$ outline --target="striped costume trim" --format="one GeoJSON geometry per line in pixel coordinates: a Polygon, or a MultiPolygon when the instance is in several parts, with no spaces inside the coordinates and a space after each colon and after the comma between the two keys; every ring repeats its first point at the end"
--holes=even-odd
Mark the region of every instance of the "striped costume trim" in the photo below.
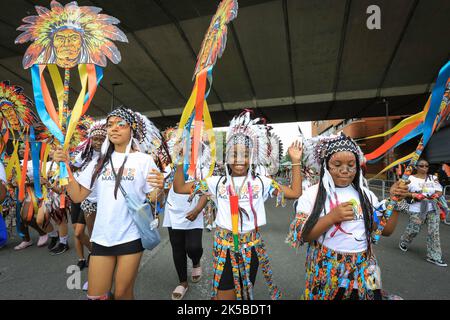
{"type": "Polygon", "coordinates": [[[243,234],[239,234],[239,252],[235,252],[232,232],[218,227],[215,234],[213,268],[214,271],[212,297],[216,297],[221,277],[224,269],[227,253],[230,249],[230,255],[236,295],[237,300],[253,300],[253,288],[250,279],[250,266],[252,249],[254,247],[272,300],[277,300],[281,298],[281,293],[277,286],[273,283],[273,275],[270,264],[270,260],[266,251],[264,242],[260,233],[254,231],[243,234]],[[239,275],[242,274],[242,287],[241,287],[239,275]]]}

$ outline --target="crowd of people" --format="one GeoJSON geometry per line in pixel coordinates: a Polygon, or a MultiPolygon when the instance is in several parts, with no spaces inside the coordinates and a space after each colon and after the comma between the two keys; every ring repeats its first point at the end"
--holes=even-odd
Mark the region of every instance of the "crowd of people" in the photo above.
{"type": "MultiPolygon", "coordinates": [[[[288,148],[290,175],[285,184],[277,184],[275,164],[280,155],[271,154],[270,145],[278,139],[269,126],[246,111],[231,120],[226,139],[225,163],[210,176],[201,169],[194,178],[186,175],[182,144],[176,141],[177,135],[162,134],[143,116],[125,107],[119,107],[102,120],[94,123],[87,129],[86,138],[73,153],[65,152],[56,142],[50,143],[49,160],[41,166],[39,185],[45,186],[46,193],[40,200],[36,196],[32,160],[27,161],[25,195],[20,200],[17,183],[13,175],[7,176],[4,165],[0,163],[0,199],[3,204],[3,216],[15,216],[21,241],[13,250],[25,250],[34,243],[30,236],[29,227],[39,232],[38,247],[47,246],[52,255],[64,254],[68,249],[68,215],[71,217],[79,269],[88,267],[87,298],[92,299],[133,299],[135,282],[143,250],[140,234],[130,214],[124,197],[118,190],[122,188],[135,194],[142,203],[147,202],[165,214],[161,226],[168,229],[174,264],[179,281],[170,297],[175,300],[183,299],[189,287],[189,282],[196,283],[203,277],[203,268],[200,262],[203,252],[202,234],[205,224],[214,229],[213,260],[213,277],[211,281],[211,297],[218,300],[252,299],[256,275],[260,266],[272,300],[282,298],[281,291],[273,280],[270,260],[260,228],[266,224],[265,201],[270,197],[277,197],[277,203],[284,203],[284,198],[295,200],[295,216],[288,230],[287,241],[294,249],[307,242],[304,299],[382,299],[381,272],[376,259],[373,238],[375,234],[391,235],[397,224],[399,212],[409,212],[409,223],[400,240],[399,248],[405,252],[423,224],[428,224],[427,261],[439,266],[447,266],[443,259],[439,239],[439,211],[448,209],[442,202],[442,187],[435,177],[428,174],[429,163],[423,159],[418,162],[417,171],[406,185],[399,180],[390,188],[390,198],[396,197],[397,203],[391,216],[386,215],[387,199],[379,199],[369,189],[363,174],[364,158],[360,148],[352,139],[342,134],[317,139],[313,149],[303,149],[300,139],[288,148]],[[57,169],[61,162],[69,163],[73,174],[67,186],[59,186],[57,169]],[[302,188],[305,168],[317,173],[318,183],[302,188]],[[156,132],[161,139],[158,146],[150,136],[156,132]],[[188,277],[188,257],[192,262],[192,274],[188,277]],[[166,147],[170,156],[164,158],[160,151],[166,147]],[[156,147],[145,148],[143,140],[156,147]]],[[[209,168],[210,163],[205,162],[198,167],[209,168]]]]}

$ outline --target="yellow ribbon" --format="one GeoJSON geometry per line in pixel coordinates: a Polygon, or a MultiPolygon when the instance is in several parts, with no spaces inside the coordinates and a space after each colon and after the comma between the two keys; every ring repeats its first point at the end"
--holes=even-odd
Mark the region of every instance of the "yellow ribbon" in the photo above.
{"type": "Polygon", "coordinates": [[[14,150],[8,162],[8,164],[5,170],[6,172],[8,182],[12,177],[12,172],[13,168],[15,169],[16,173],[16,179],[17,185],[20,185],[21,179],[21,170],[19,157],[18,155],[19,141],[14,140],[13,143],[14,150]]]}
{"type": "Polygon", "coordinates": [[[414,155],[416,153],[415,151],[402,158],[397,160],[389,165],[372,178],[368,180],[375,179],[382,174],[388,170],[398,165],[399,164],[411,159],[414,155]]]}
{"type": "Polygon", "coordinates": [[[214,170],[216,157],[216,145],[215,134],[214,134],[212,121],[207,104],[206,100],[205,99],[203,112],[204,116],[204,124],[208,139],[210,143],[211,161],[208,177],[212,176],[214,170]]]}
{"type": "Polygon", "coordinates": [[[197,92],[197,80],[195,84],[195,85],[190,97],[185,106],[180,120],[178,129],[177,133],[177,137],[179,140],[182,136],[183,132],[183,130],[189,119],[195,107],[195,104],[197,92]]]}
{"type": "Polygon", "coordinates": [[[62,79],[58,69],[57,65],[53,64],[49,64],[47,67],[49,71],[54,87],[57,97],[58,102],[59,120],[60,126],[63,122],[63,116],[64,94],[64,87],[62,79]]]}
{"type": "MultiPolygon", "coordinates": [[[[42,161],[41,175],[44,179],[48,180],[47,166],[47,162],[49,153],[51,146],[50,144],[47,144],[46,147],[42,161]]],[[[42,194],[43,198],[45,201],[48,200],[48,191],[46,186],[44,184],[42,187],[42,194]]]]}
{"type": "Polygon", "coordinates": [[[86,92],[88,76],[87,69],[85,64],[80,64],[78,67],[81,82],[82,86],[80,93],[75,104],[72,110],[70,120],[65,138],[64,147],[64,151],[68,150],[71,138],[74,132],[80,118],[82,114],[86,92]]]}
{"type": "Polygon", "coordinates": [[[361,140],[371,139],[376,138],[383,137],[396,132],[403,128],[404,127],[414,122],[420,121],[424,121],[427,111],[428,111],[431,99],[431,94],[424,107],[424,110],[405,119],[400,122],[395,126],[391,129],[381,134],[375,135],[360,139],[357,139],[358,141],[361,140]]]}

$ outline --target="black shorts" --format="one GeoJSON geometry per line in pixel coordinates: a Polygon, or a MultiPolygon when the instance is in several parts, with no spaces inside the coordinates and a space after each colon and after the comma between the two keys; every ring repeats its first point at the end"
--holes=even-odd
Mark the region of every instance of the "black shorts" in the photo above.
{"type": "MultiPolygon", "coordinates": [[[[230,254],[230,250],[228,250],[226,259],[222,275],[219,283],[218,290],[228,290],[235,289],[233,274],[232,270],[230,254]]],[[[250,265],[250,280],[253,286],[254,285],[259,265],[259,263],[255,248],[252,248],[252,251],[250,265]]],[[[242,286],[242,277],[241,279],[241,288],[242,286]]]]}
{"type": "Polygon", "coordinates": [[[135,254],[144,251],[142,244],[141,239],[138,239],[133,241],[114,246],[108,247],[97,244],[94,242],[92,242],[92,251],[91,256],[119,256],[124,255],[135,254]]]}
{"type": "Polygon", "coordinates": [[[72,224],[86,224],[84,214],[81,210],[81,204],[77,203],[73,203],[72,202],[70,211],[72,224]]]}

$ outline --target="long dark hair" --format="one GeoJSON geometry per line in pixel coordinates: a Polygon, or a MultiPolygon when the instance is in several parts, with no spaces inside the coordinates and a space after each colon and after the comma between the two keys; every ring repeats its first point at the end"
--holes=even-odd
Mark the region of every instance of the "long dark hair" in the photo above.
{"type": "Polygon", "coordinates": [[[91,183],[90,187],[92,188],[95,182],[110,160],[111,156],[114,151],[114,146],[111,142],[105,154],[100,156],[98,159],[96,167],[95,167],[93,175],[91,179],[91,183]]]}
{"type": "MultiPolygon", "coordinates": [[[[356,163],[356,174],[352,182],[352,185],[358,193],[361,207],[363,214],[366,238],[368,246],[368,252],[371,256],[371,235],[373,231],[373,215],[374,209],[368,197],[362,189],[360,182],[361,168],[358,156],[355,153],[356,163]]],[[[321,214],[324,210],[327,197],[326,191],[322,181],[325,173],[325,166],[327,166],[331,155],[323,161],[320,172],[319,188],[313,209],[305,224],[303,231],[303,235],[308,235],[314,227],[319,219],[321,214]]]]}

